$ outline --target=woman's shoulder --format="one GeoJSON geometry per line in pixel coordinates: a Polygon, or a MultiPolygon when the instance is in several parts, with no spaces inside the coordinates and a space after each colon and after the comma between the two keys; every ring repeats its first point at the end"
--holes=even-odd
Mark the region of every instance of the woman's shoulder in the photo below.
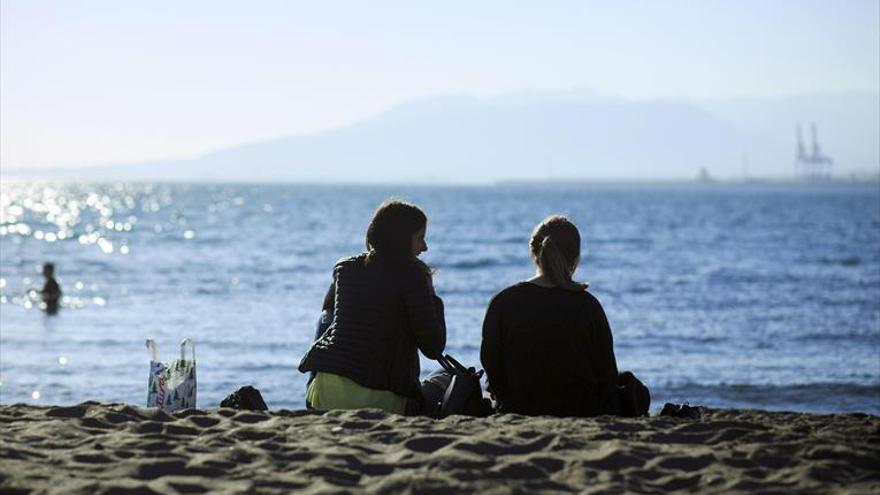
{"type": "Polygon", "coordinates": [[[350,274],[359,271],[359,268],[363,267],[365,259],[366,259],[365,254],[351,256],[342,258],[336,261],[333,268],[333,276],[335,280],[342,274],[350,274]]]}
{"type": "Polygon", "coordinates": [[[334,267],[334,273],[345,272],[357,272],[372,273],[377,276],[386,277],[396,280],[415,280],[420,281],[425,278],[428,273],[426,265],[418,260],[410,261],[395,262],[367,253],[360,253],[360,254],[343,258],[337,261],[334,267]]]}
{"type": "Polygon", "coordinates": [[[587,289],[582,292],[582,296],[585,302],[592,307],[596,308],[597,307],[601,309],[602,306],[599,300],[587,289]]]}
{"type": "Polygon", "coordinates": [[[525,281],[521,281],[508,286],[495,294],[490,301],[490,305],[498,305],[513,301],[528,293],[531,289],[527,286],[534,285],[525,281]]]}
{"type": "Polygon", "coordinates": [[[601,306],[597,298],[591,293],[587,289],[576,291],[554,287],[546,287],[527,281],[520,281],[509,286],[503,289],[494,295],[491,301],[492,303],[517,302],[524,300],[535,301],[543,299],[563,299],[591,306],[601,306]]]}
{"type": "Polygon", "coordinates": [[[341,267],[355,265],[362,265],[367,257],[367,253],[361,253],[359,254],[341,258],[333,265],[337,268],[341,267]]]}

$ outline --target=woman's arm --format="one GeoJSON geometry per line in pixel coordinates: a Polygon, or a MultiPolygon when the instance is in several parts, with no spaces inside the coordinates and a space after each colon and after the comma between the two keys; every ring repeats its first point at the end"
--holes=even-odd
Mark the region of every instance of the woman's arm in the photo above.
{"type": "Polygon", "coordinates": [[[411,329],[418,347],[427,358],[436,359],[442,355],[446,342],[446,329],[443,304],[441,299],[435,295],[430,279],[419,266],[407,278],[408,282],[403,288],[403,298],[411,329]]]}
{"type": "Polygon", "coordinates": [[[596,306],[597,310],[594,317],[594,347],[597,351],[596,356],[597,371],[603,380],[615,381],[618,373],[613,347],[613,339],[609,323],[606,315],[600,303],[596,302],[596,306]]]}
{"type": "Polygon", "coordinates": [[[334,279],[325,295],[322,307],[322,311],[329,312],[332,316],[335,306],[335,298],[336,290],[335,279],[334,279]]]}
{"type": "Polygon", "coordinates": [[[617,382],[618,370],[613,348],[613,338],[606,314],[600,303],[594,299],[595,309],[592,313],[593,330],[592,335],[593,362],[595,367],[597,382],[601,388],[600,410],[604,413],[617,414],[619,406],[617,395],[617,382]]]}
{"type": "Polygon", "coordinates": [[[336,287],[334,279],[325,295],[322,307],[322,311],[316,326],[315,335],[313,341],[317,341],[327,330],[332,322],[334,317],[335,299],[336,287]]]}
{"type": "Polygon", "coordinates": [[[488,388],[497,400],[506,395],[507,386],[502,359],[501,324],[501,318],[499,304],[496,296],[490,303],[483,321],[481,352],[481,362],[488,379],[488,388]]]}

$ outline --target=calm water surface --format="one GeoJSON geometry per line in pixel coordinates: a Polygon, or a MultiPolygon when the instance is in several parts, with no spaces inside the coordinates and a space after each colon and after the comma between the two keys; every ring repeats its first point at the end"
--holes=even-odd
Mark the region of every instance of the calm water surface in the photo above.
{"type": "MultiPolygon", "coordinates": [[[[816,411],[865,411],[880,415],[880,192],[875,188],[842,187],[692,186],[489,187],[485,188],[35,183],[3,182],[0,206],[0,403],[72,404],[89,399],[144,404],[149,358],[143,339],[157,338],[161,358],[172,359],[183,336],[196,338],[200,407],[215,407],[224,396],[243,384],[259,387],[271,407],[302,407],[306,377],[295,369],[310,340],[334,261],[362,250],[364,230],[377,203],[391,194],[419,203],[430,216],[427,261],[440,270],[434,283],[447,308],[448,351],[468,364],[478,364],[481,321],[489,298],[503,287],[532,275],[527,243],[532,226],[549,213],[565,213],[583,230],[585,255],[577,275],[603,303],[612,326],[619,366],[636,372],[652,390],[655,410],[668,400],[715,406],[816,411]],[[42,286],[41,264],[52,260],[65,296],[59,316],[45,317],[27,288],[42,286]]],[[[423,372],[438,367],[423,358],[423,372]]]]}

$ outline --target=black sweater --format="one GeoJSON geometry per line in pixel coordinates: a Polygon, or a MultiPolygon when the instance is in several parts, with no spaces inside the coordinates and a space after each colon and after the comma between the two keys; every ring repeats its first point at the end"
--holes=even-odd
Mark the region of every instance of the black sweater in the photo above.
{"type": "Polygon", "coordinates": [[[531,415],[590,416],[613,413],[616,406],[615,391],[617,371],[610,328],[600,303],[589,292],[541,287],[525,281],[504,289],[492,299],[484,319],[481,360],[489,381],[489,388],[498,402],[499,411],[531,415]]]}
{"type": "Polygon", "coordinates": [[[368,388],[391,391],[403,396],[418,397],[420,392],[418,348],[431,359],[440,357],[445,346],[446,333],[442,302],[435,294],[422,265],[414,262],[391,266],[376,258],[366,264],[364,254],[339,261],[334,268],[334,280],[325,302],[325,310],[332,310],[333,322],[324,334],[316,341],[303,358],[299,367],[301,372],[318,371],[328,372],[344,376],[368,388]]]}

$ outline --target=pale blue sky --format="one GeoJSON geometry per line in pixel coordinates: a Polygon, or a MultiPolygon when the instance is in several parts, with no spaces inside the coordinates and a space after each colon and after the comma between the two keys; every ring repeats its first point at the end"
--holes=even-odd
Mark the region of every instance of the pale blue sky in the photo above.
{"type": "Polygon", "coordinates": [[[877,91],[880,81],[880,4],[877,0],[805,1],[536,2],[515,7],[512,2],[156,2],[3,0],[0,4],[0,163],[3,167],[32,168],[72,164],[91,164],[194,155],[220,147],[272,137],[317,131],[352,122],[414,97],[453,93],[489,96],[519,91],[585,89],[632,99],[713,99],[746,96],[775,96],[817,92],[877,91]]]}

